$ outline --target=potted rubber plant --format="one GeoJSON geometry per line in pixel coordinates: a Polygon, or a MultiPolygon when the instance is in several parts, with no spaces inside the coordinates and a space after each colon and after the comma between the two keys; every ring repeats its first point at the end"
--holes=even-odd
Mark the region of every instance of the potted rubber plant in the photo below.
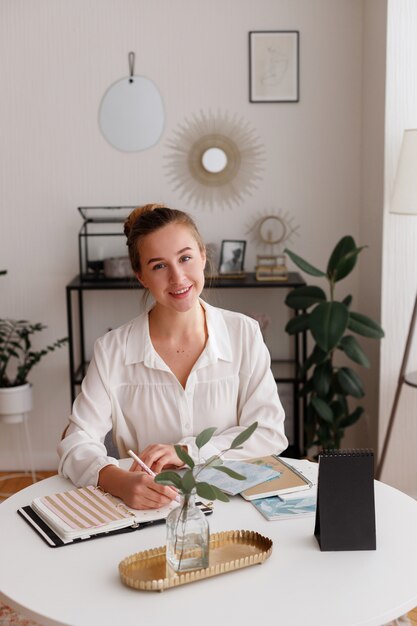
{"type": "Polygon", "coordinates": [[[34,366],[47,354],[62,346],[67,342],[67,338],[63,338],[39,350],[33,350],[32,345],[32,335],[43,330],[47,327],[40,323],[31,323],[25,320],[16,320],[4,318],[0,318],[0,419],[6,422],[18,422],[23,420],[25,415],[32,409],[32,386],[28,379],[28,375],[34,366]]]}
{"type": "MultiPolygon", "coordinates": [[[[235,437],[228,448],[213,456],[203,463],[195,463],[181,445],[175,445],[176,454],[186,467],[185,472],[181,475],[174,471],[164,471],[157,475],[154,480],[158,483],[175,487],[180,495],[180,504],[170,512],[166,520],[167,533],[166,556],[167,561],[176,572],[208,568],[209,556],[209,528],[207,518],[196,505],[195,500],[196,495],[206,499],[213,500],[218,499],[225,502],[229,501],[229,497],[219,487],[197,479],[204,469],[211,468],[224,473],[236,480],[245,480],[245,476],[224,465],[221,457],[228,451],[242,449],[242,445],[256,430],[259,423],[255,422],[235,437]]],[[[209,427],[201,432],[196,438],[195,442],[198,450],[208,443],[216,431],[216,427],[209,427]]]]}
{"type": "Polygon", "coordinates": [[[351,368],[349,361],[363,367],[370,368],[370,362],[355,335],[379,340],[385,335],[379,324],[368,317],[352,309],[352,295],[347,295],[340,300],[336,299],[336,285],[353,271],[363,247],[357,247],[352,236],[345,236],[337,244],[331,254],[325,271],[318,269],[290,250],[284,250],[297,267],[310,276],[327,279],[327,294],[320,286],[314,285],[298,287],[289,292],[286,298],[286,303],[291,309],[303,311],[286,324],[286,332],[291,335],[307,331],[313,342],[313,347],[299,373],[302,383],[300,392],[306,401],[306,410],[304,418],[305,451],[316,445],[318,449],[339,448],[346,428],[351,426],[359,420],[365,409],[361,406],[351,406],[351,400],[362,399],[365,393],[362,381],[356,370],[351,368]]]}

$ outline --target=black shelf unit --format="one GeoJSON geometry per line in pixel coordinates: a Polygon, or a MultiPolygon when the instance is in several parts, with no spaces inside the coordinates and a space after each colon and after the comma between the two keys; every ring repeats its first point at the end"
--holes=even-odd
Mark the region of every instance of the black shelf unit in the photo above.
{"type": "MultiPolygon", "coordinates": [[[[116,279],[110,279],[102,276],[88,280],[78,275],[66,286],[66,295],[67,317],[69,344],[69,359],[71,402],[73,402],[86,371],[88,364],[85,353],[84,312],[83,291],[113,290],[136,290],[142,288],[136,278],[116,279]],[[73,312],[75,306],[78,310],[78,339],[75,334],[73,312]],[[75,348],[77,339],[79,351],[79,362],[75,363],[75,348]]],[[[301,381],[298,375],[299,365],[306,360],[307,348],[307,342],[306,333],[301,333],[293,336],[294,348],[294,358],[286,360],[272,360],[272,369],[276,383],[290,383],[293,388],[293,444],[285,451],[285,455],[299,458],[303,452],[303,430],[302,423],[304,411],[304,402],[300,400],[298,392],[301,381]]],[[[205,289],[291,289],[295,287],[304,286],[305,282],[297,272],[289,272],[287,279],[278,281],[257,281],[255,273],[250,272],[239,278],[223,277],[206,278],[205,289]]],[[[295,316],[300,312],[294,311],[295,316]]]]}

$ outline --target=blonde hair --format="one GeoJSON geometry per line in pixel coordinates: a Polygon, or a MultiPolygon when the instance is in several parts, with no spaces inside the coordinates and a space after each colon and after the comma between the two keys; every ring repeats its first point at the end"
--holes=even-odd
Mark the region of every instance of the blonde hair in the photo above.
{"type": "Polygon", "coordinates": [[[124,232],[127,238],[127,243],[131,265],[134,272],[137,273],[141,271],[141,265],[139,247],[141,240],[148,235],[170,224],[180,224],[188,227],[197,243],[201,252],[205,252],[205,245],[194,221],[191,216],[184,212],[176,209],[172,209],[162,204],[148,204],[143,206],[135,208],[124,222],[124,232]]]}

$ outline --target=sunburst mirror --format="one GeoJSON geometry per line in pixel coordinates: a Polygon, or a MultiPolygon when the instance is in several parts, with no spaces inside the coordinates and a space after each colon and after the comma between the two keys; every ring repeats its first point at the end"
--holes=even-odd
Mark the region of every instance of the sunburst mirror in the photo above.
{"type": "Polygon", "coordinates": [[[251,195],[261,179],[262,165],[264,149],[258,138],[255,130],[250,123],[226,112],[214,114],[201,111],[180,124],[167,144],[169,149],[166,168],[168,177],[176,190],[181,189],[181,197],[187,196],[187,200],[211,208],[218,206],[231,208],[242,201],[246,195],[251,195]]]}

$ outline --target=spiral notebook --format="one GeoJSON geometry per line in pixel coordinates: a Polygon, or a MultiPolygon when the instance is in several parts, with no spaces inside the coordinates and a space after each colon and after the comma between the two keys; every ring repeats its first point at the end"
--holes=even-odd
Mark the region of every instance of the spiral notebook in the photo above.
{"type": "Polygon", "coordinates": [[[316,517],[314,533],[322,551],[359,550],[376,550],[376,537],[374,491],[374,459],[373,450],[327,450],[319,455],[319,463],[316,517]]]}
{"type": "MultiPolygon", "coordinates": [[[[165,507],[157,509],[139,510],[128,507],[119,499],[108,494],[98,487],[88,486],[34,499],[30,506],[23,507],[17,511],[44,540],[50,547],[58,547],[76,542],[140,529],[154,523],[164,523],[167,516],[179,503],[173,502],[165,507]]],[[[198,504],[204,513],[208,514],[212,512],[211,508],[200,502],[198,504]]]]}

